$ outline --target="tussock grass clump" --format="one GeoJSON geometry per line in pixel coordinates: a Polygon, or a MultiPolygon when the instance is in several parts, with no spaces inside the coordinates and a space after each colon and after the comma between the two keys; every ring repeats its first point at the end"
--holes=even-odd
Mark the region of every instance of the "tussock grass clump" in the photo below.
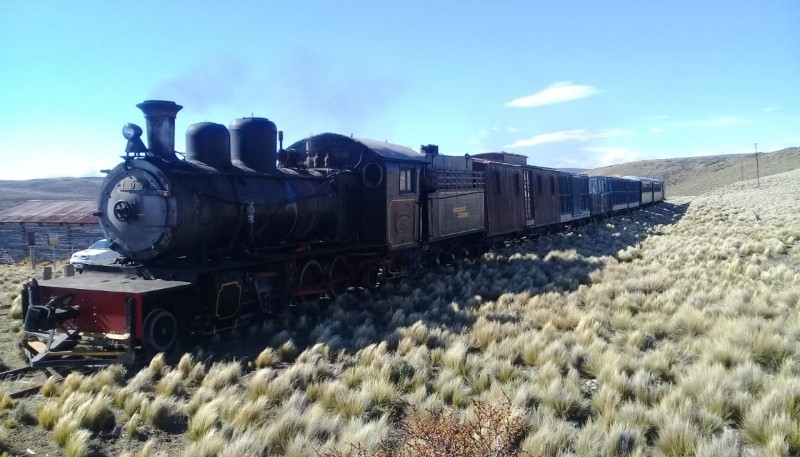
{"type": "MultiPolygon", "coordinates": [[[[133,417],[132,416],[137,413],[140,413],[144,403],[146,402],[148,398],[146,394],[139,392],[133,392],[124,397],[122,408],[127,418],[133,417]]],[[[121,397],[119,395],[114,399],[118,399],[121,397]]]]}
{"type": "Polygon", "coordinates": [[[70,414],[68,413],[57,420],[52,430],[53,432],[53,439],[59,447],[64,447],[71,435],[78,431],[80,428],[80,423],[78,419],[74,417],[74,414],[70,414]]]}
{"type": "Polygon", "coordinates": [[[166,396],[184,396],[186,393],[187,384],[186,375],[182,370],[178,369],[167,372],[159,381],[158,381],[154,389],[156,394],[166,396]]]}
{"type": "Polygon", "coordinates": [[[637,455],[645,455],[647,444],[646,438],[641,429],[632,424],[618,423],[612,426],[605,438],[604,448],[607,455],[617,457],[637,455]]]}
{"type": "Polygon", "coordinates": [[[668,457],[689,456],[694,454],[698,435],[692,424],[679,419],[675,419],[662,425],[658,431],[658,437],[656,443],[657,447],[668,457]]]}
{"type": "Polygon", "coordinates": [[[161,430],[172,432],[182,431],[185,425],[186,420],[186,416],[183,405],[171,399],[161,396],[157,396],[150,401],[143,404],[142,409],[141,416],[144,420],[144,422],[161,430]]]}
{"type": "Polygon", "coordinates": [[[64,446],[64,455],[67,457],[84,457],[88,455],[90,449],[89,446],[90,433],[85,430],[77,430],[69,435],[64,446]]]}
{"type": "Polygon", "coordinates": [[[241,375],[241,365],[237,362],[231,362],[227,363],[217,363],[212,366],[203,380],[200,386],[218,391],[225,387],[233,385],[237,383],[241,375]]]}
{"type": "Polygon", "coordinates": [[[161,375],[148,366],[136,373],[133,378],[128,381],[126,388],[131,391],[140,392],[151,392],[157,380],[161,375]]]}
{"type": "Polygon", "coordinates": [[[196,411],[189,419],[187,432],[189,440],[196,441],[201,440],[209,433],[216,429],[221,425],[222,413],[221,409],[224,407],[225,399],[221,398],[217,398],[200,406],[196,411]]]}
{"type": "Polygon", "coordinates": [[[42,386],[40,390],[40,394],[46,397],[52,397],[59,394],[59,385],[58,378],[51,374],[42,386]]]}
{"type": "Polygon", "coordinates": [[[270,371],[260,370],[251,380],[247,388],[248,398],[255,399],[261,397],[265,397],[270,405],[278,405],[291,395],[294,390],[291,376],[275,376],[270,371]]]}
{"type": "Polygon", "coordinates": [[[583,424],[591,415],[590,403],[582,394],[580,390],[577,386],[562,383],[555,381],[542,393],[542,397],[543,404],[551,408],[555,415],[571,423],[578,424],[583,424]]]}
{"type": "Polygon", "coordinates": [[[556,420],[546,415],[540,415],[532,430],[530,430],[525,438],[520,445],[522,455],[531,455],[553,457],[563,455],[570,451],[577,436],[577,432],[576,428],[563,421],[556,420]]]}
{"type": "Polygon", "coordinates": [[[140,413],[134,413],[127,421],[124,426],[124,435],[123,435],[126,439],[131,440],[137,437],[139,430],[139,428],[142,424],[142,419],[140,413]]]}
{"type": "Polygon", "coordinates": [[[268,367],[272,367],[278,364],[280,360],[278,355],[274,349],[270,347],[266,347],[257,357],[255,363],[256,368],[260,369],[268,367]]]}
{"type": "Polygon", "coordinates": [[[151,359],[148,365],[148,369],[153,373],[154,377],[158,377],[166,371],[168,367],[165,357],[163,353],[158,353],[151,359]]]}
{"type": "Polygon", "coordinates": [[[4,389],[0,389],[0,410],[5,410],[13,408],[16,404],[16,402],[4,389]]]}
{"type": "Polygon", "coordinates": [[[52,430],[59,418],[60,417],[61,407],[56,401],[48,401],[38,407],[36,411],[36,415],[37,423],[43,428],[47,430],[52,430]]]}
{"type": "Polygon", "coordinates": [[[97,393],[104,390],[109,390],[121,384],[125,376],[125,368],[121,365],[111,365],[86,378],[82,384],[81,389],[84,391],[97,393]]]}
{"type": "Polygon", "coordinates": [[[269,419],[270,407],[269,401],[265,397],[261,397],[253,401],[246,401],[238,405],[228,416],[232,416],[227,423],[231,425],[237,430],[243,433],[251,429],[259,428],[265,425],[269,419]]]}
{"type": "Polygon", "coordinates": [[[202,381],[206,374],[206,367],[201,361],[195,361],[192,355],[187,353],[182,356],[177,365],[177,371],[181,373],[181,378],[186,382],[188,386],[196,386],[202,381]]]}
{"type": "Polygon", "coordinates": [[[195,439],[186,449],[182,455],[186,457],[205,456],[216,456],[221,454],[226,445],[226,439],[218,430],[212,430],[207,433],[195,439]]]}
{"type": "Polygon", "coordinates": [[[305,428],[300,414],[280,414],[265,427],[262,437],[270,443],[269,447],[280,453],[287,448],[290,442],[294,440],[296,436],[301,434],[305,428]]]}
{"type": "Polygon", "coordinates": [[[741,455],[742,447],[737,433],[732,429],[726,429],[723,433],[717,436],[702,439],[697,443],[697,456],[718,457],[724,457],[737,455],[741,455]]]}
{"type": "MultiPolygon", "coordinates": [[[[94,432],[106,431],[110,430],[114,427],[116,419],[112,409],[112,399],[107,394],[95,394],[80,392],[76,392],[61,398],[61,404],[59,405],[52,400],[44,406],[55,405],[52,411],[59,410],[59,423],[64,422],[74,421],[77,427],[84,428],[94,432]]],[[[62,426],[67,427],[66,423],[62,426]]],[[[44,412],[44,409],[39,412],[44,412]]]]}
{"type": "Polygon", "coordinates": [[[76,372],[71,372],[58,386],[58,396],[67,396],[74,392],[82,391],[84,382],[86,381],[86,376],[80,373],[76,372]]]}
{"type": "Polygon", "coordinates": [[[8,315],[10,319],[22,319],[22,296],[18,296],[13,299],[11,307],[9,311],[8,315]]]}

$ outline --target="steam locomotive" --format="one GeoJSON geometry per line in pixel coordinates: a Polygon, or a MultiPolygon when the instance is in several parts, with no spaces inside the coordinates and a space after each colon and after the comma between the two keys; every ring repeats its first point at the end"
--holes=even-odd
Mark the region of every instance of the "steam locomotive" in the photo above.
{"type": "Polygon", "coordinates": [[[422,146],[420,152],[389,143],[328,133],[313,135],[283,148],[283,135],[269,119],[253,117],[233,120],[228,127],[206,121],[187,128],[185,157],[179,157],[174,148],[175,118],[182,106],[170,101],[149,100],[137,105],[145,115],[148,146],[142,141],[143,129],[127,123],[122,130],[127,143],[122,163],[106,173],[95,214],[121,260],[113,266],[86,266],[82,275],[28,283],[23,291],[24,347],[32,366],[92,366],[132,362],[137,353],[170,351],[182,336],[211,334],[232,329],[258,318],[322,296],[336,296],[353,287],[375,288],[386,280],[435,264],[475,255],[490,243],[661,201],[664,197],[663,182],[645,178],[590,177],[527,165],[525,156],[503,153],[452,156],[440,155],[436,145],[422,146]]]}

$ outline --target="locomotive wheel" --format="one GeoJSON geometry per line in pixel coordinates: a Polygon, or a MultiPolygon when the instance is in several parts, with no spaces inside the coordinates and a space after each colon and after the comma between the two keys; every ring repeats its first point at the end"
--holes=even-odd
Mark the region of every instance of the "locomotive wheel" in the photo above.
{"type": "Polygon", "coordinates": [[[295,295],[296,302],[304,304],[310,304],[316,302],[320,298],[320,294],[326,289],[325,284],[325,274],[321,265],[315,260],[310,260],[305,264],[298,277],[297,286],[295,291],[295,295]]]}
{"type": "Polygon", "coordinates": [[[157,352],[167,352],[172,349],[177,341],[178,333],[178,325],[177,320],[173,314],[163,309],[153,309],[146,317],[143,324],[144,334],[144,341],[147,347],[157,352]]]}
{"type": "Polygon", "coordinates": [[[436,265],[441,266],[447,265],[452,263],[454,259],[453,253],[449,250],[441,248],[439,248],[436,253],[435,260],[436,265]]]}
{"type": "Polygon", "coordinates": [[[466,260],[470,258],[470,254],[468,249],[464,247],[460,246],[454,246],[450,251],[450,257],[455,260],[462,261],[466,260]]]}
{"type": "Polygon", "coordinates": [[[328,289],[331,295],[335,297],[346,293],[350,285],[350,269],[347,260],[344,256],[337,256],[327,265],[327,269],[328,289]]]}
{"type": "Polygon", "coordinates": [[[365,267],[362,271],[362,283],[365,288],[372,290],[379,288],[383,283],[385,278],[383,273],[381,269],[375,264],[370,264],[365,267]]]}

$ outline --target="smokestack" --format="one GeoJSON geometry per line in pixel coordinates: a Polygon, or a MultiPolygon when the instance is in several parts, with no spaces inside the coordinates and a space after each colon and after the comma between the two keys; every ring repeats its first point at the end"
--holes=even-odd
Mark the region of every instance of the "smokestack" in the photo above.
{"type": "Polygon", "coordinates": [[[172,101],[152,100],[146,100],[136,106],[144,113],[146,120],[147,134],[149,150],[154,154],[167,160],[173,159],[175,139],[175,121],[177,112],[183,108],[172,101]]]}

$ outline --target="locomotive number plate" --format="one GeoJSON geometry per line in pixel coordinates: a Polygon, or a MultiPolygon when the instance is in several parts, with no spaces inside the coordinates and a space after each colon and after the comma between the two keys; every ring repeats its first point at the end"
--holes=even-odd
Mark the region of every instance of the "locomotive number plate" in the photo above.
{"type": "Polygon", "coordinates": [[[145,189],[145,183],[141,181],[134,177],[127,177],[117,182],[117,188],[122,191],[139,191],[145,189]]]}

